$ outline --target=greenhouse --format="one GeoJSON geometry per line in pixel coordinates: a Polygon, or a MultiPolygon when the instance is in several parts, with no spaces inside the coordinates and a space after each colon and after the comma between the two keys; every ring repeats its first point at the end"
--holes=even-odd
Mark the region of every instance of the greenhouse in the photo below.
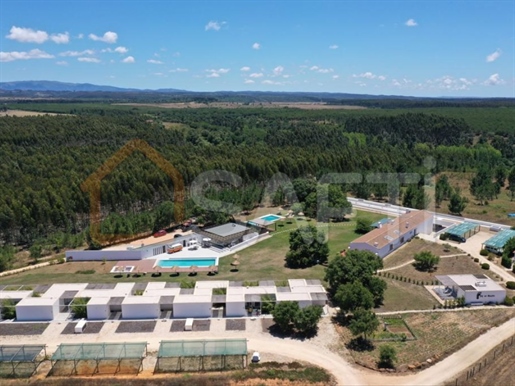
{"type": "Polygon", "coordinates": [[[480,231],[480,225],[476,223],[470,222],[465,222],[452,226],[444,232],[449,235],[451,239],[462,242],[465,242],[467,239],[480,231]]]}
{"type": "Polygon", "coordinates": [[[0,345],[0,377],[31,377],[39,365],[44,359],[46,355],[46,345],[0,345]],[[44,349],[45,353],[43,356],[39,356],[44,349]]]}
{"type": "Polygon", "coordinates": [[[502,230],[494,236],[487,240],[483,245],[484,248],[494,253],[498,254],[502,254],[505,245],[511,238],[515,238],[515,230],[502,230]]]}

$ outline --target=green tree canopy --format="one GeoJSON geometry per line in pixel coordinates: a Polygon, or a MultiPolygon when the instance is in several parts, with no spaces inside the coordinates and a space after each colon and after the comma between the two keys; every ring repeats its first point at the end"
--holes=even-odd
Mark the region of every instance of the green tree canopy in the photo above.
{"type": "Polygon", "coordinates": [[[379,325],[379,321],[375,313],[369,310],[359,308],[354,311],[353,316],[349,324],[349,329],[354,336],[361,335],[366,339],[369,336],[374,332],[375,332],[379,325]]]}
{"type": "Polygon", "coordinates": [[[380,347],[379,367],[392,368],[396,367],[395,366],[395,362],[397,361],[397,356],[395,348],[392,346],[387,344],[380,346],[380,347]]]}
{"type": "Polygon", "coordinates": [[[330,288],[335,292],[340,284],[352,283],[356,281],[366,284],[374,273],[383,267],[383,263],[381,259],[373,253],[369,251],[353,250],[349,250],[345,256],[337,255],[330,261],[326,270],[325,280],[329,283],[330,288]]]}
{"type": "Polygon", "coordinates": [[[450,213],[460,215],[464,210],[469,200],[465,197],[461,196],[459,190],[452,192],[448,206],[450,213]]]}
{"type": "Polygon", "coordinates": [[[297,302],[290,301],[278,302],[272,311],[273,319],[276,324],[282,331],[287,332],[291,332],[293,328],[293,324],[299,312],[300,308],[297,302]]]}
{"type": "Polygon", "coordinates": [[[432,271],[439,262],[440,261],[440,257],[431,253],[431,252],[427,251],[423,251],[418,253],[414,255],[415,264],[416,268],[422,271],[432,271]]]}
{"type": "Polygon", "coordinates": [[[372,222],[371,220],[367,218],[360,217],[356,219],[356,223],[355,232],[359,234],[365,234],[371,231],[372,229],[372,225],[371,227],[372,222]]]}
{"type": "Polygon", "coordinates": [[[333,299],[335,304],[338,306],[343,313],[352,312],[358,308],[371,309],[374,305],[374,299],[372,294],[361,282],[354,282],[341,285],[339,286],[333,299]]]}
{"type": "Polygon", "coordinates": [[[329,252],[329,248],[325,240],[325,236],[323,232],[318,231],[316,227],[310,225],[301,227],[290,233],[289,238],[290,249],[286,256],[286,262],[289,268],[303,268],[312,266],[318,264],[323,264],[327,262],[329,252]]]}

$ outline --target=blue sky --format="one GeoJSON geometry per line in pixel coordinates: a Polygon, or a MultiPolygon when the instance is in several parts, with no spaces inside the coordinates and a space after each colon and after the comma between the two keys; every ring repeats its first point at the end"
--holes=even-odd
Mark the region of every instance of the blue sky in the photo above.
{"type": "Polygon", "coordinates": [[[105,84],[123,87],[148,88],[174,88],[198,91],[232,90],[315,91],[428,96],[462,96],[515,97],[515,1],[286,1],[105,1],[46,1],[0,0],[0,81],[31,80],[55,80],[67,82],[105,84]]]}

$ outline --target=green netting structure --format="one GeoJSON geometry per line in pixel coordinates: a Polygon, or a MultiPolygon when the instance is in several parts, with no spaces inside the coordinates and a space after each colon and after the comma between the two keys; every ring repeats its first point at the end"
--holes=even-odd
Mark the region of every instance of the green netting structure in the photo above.
{"type": "Polygon", "coordinates": [[[246,365],[247,353],[247,339],[214,339],[212,340],[185,340],[161,341],[160,344],[156,366],[156,372],[176,371],[197,370],[215,370],[231,368],[244,368],[246,365]]]}
{"type": "Polygon", "coordinates": [[[515,230],[502,230],[494,236],[489,239],[483,244],[485,248],[493,251],[498,253],[502,253],[503,249],[506,244],[510,239],[515,237],[515,230]]]}
{"type": "Polygon", "coordinates": [[[0,377],[30,377],[36,370],[39,365],[44,359],[46,356],[46,345],[0,345],[0,377]],[[43,357],[39,356],[44,349],[45,354],[43,357]]]}
{"type": "Polygon", "coordinates": [[[393,220],[389,218],[383,218],[371,224],[371,227],[374,228],[378,228],[383,225],[390,223],[393,220]]]}
{"type": "Polygon", "coordinates": [[[445,232],[452,237],[450,238],[455,238],[460,241],[464,241],[471,236],[477,233],[480,229],[480,225],[476,223],[470,222],[465,222],[451,227],[445,232]]]}
{"type": "Polygon", "coordinates": [[[143,359],[146,355],[147,351],[147,342],[122,342],[120,343],[92,343],[70,344],[60,344],[52,356],[51,360],[53,369],[58,362],[73,362],[73,368],[72,373],[78,376],[78,364],[82,361],[94,361],[95,365],[92,374],[99,373],[99,365],[101,361],[115,361],[117,366],[114,372],[119,373],[122,360],[137,360],[139,364],[137,370],[139,374],[141,368],[143,359]]]}

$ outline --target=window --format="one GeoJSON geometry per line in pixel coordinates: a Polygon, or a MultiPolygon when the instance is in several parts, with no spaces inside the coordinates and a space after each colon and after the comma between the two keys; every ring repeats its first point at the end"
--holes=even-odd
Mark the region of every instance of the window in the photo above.
{"type": "Polygon", "coordinates": [[[390,251],[394,250],[393,249],[393,245],[391,243],[390,245],[390,251]]]}

